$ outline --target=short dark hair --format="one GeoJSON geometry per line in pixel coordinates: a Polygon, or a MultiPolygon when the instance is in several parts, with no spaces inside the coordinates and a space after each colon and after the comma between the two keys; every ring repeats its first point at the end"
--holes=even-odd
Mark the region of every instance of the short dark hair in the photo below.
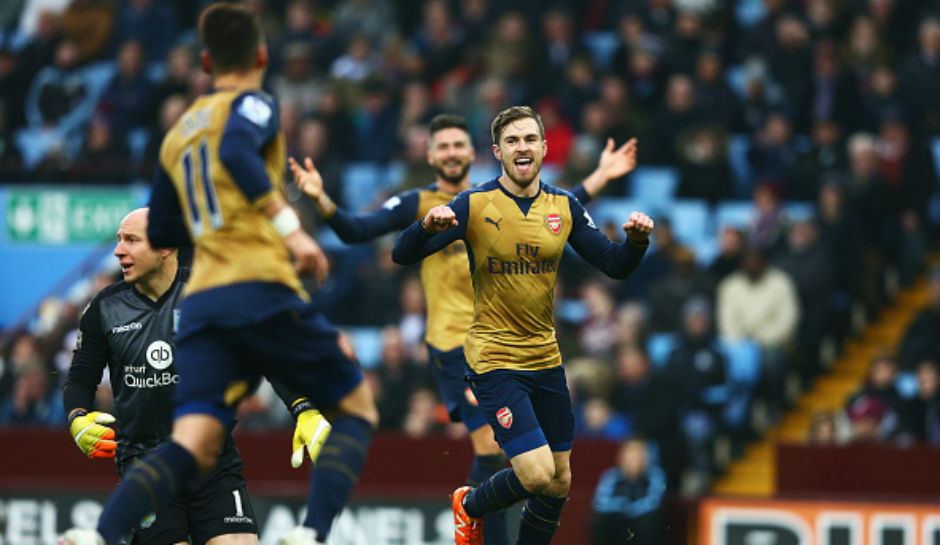
{"type": "Polygon", "coordinates": [[[543,123],[540,116],[530,106],[513,106],[499,113],[494,120],[491,126],[491,133],[494,144],[498,145],[500,137],[506,126],[515,121],[522,119],[531,118],[536,121],[539,129],[540,137],[544,140],[545,136],[543,123]]]}
{"type": "Polygon", "coordinates": [[[201,40],[211,61],[213,72],[219,74],[248,71],[254,67],[257,50],[264,44],[264,37],[260,23],[252,12],[245,6],[227,2],[213,4],[200,14],[198,27],[201,40]]]}
{"type": "Polygon", "coordinates": [[[429,136],[432,136],[438,132],[445,129],[454,128],[464,131],[469,135],[470,131],[466,120],[463,116],[454,114],[439,114],[432,118],[429,124],[428,129],[429,136]]]}

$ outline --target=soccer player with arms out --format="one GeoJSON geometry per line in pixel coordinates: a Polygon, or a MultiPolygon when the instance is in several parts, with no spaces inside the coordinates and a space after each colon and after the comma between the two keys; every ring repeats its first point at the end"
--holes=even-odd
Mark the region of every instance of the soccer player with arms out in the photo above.
{"type": "MultiPolygon", "coordinates": [[[[126,216],[120,224],[114,255],[120,262],[124,279],[102,290],[90,302],[80,320],[79,337],[63,392],[63,399],[70,423],[70,431],[79,447],[89,458],[115,458],[118,474],[123,477],[133,461],[156,448],[169,437],[172,428],[173,396],[179,378],[174,361],[177,310],[190,272],[179,267],[176,249],[152,249],[146,234],[148,209],[137,209],[126,216]],[[115,401],[114,415],[92,411],[95,393],[106,366],[110,371],[115,401]],[[111,426],[119,424],[119,436],[111,426]]],[[[182,488],[176,498],[142,520],[135,528],[134,541],[135,545],[170,545],[190,542],[194,545],[250,545],[258,543],[258,530],[242,473],[243,464],[230,433],[226,438],[216,466],[210,473],[182,488]]],[[[311,412],[298,416],[298,434],[318,429],[319,414],[308,408],[311,412]]],[[[315,460],[318,438],[310,455],[315,460]]],[[[320,428],[325,436],[329,428],[324,426],[320,428]]],[[[285,392],[291,403],[295,397],[285,392]]],[[[294,407],[310,407],[297,403],[294,407]]]]}
{"type": "MultiPolygon", "coordinates": [[[[469,431],[475,458],[468,477],[468,485],[477,486],[505,467],[505,460],[482,411],[468,391],[465,380],[466,364],[463,346],[473,318],[473,288],[467,264],[466,245],[461,241],[454,241],[446,249],[422,261],[421,275],[428,307],[426,337],[431,368],[452,421],[464,423],[469,431]]],[[[318,212],[345,243],[367,242],[387,233],[404,229],[427,214],[431,208],[448,203],[457,194],[471,188],[469,172],[475,155],[466,121],[462,116],[441,113],[429,123],[428,163],[437,171],[436,181],[431,186],[393,196],[378,210],[363,214],[352,214],[337,207],[324,191],[322,178],[309,158],[304,160],[305,168],[290,158],[289,164],[297,183],[314,202],[318,212]]],[[[612,138],[602,153],[596,170],[572,192],[584,203],[604,188],[609,181],[629,173],[636,164],[636,139],[631,140],[616,150],[612,138]]],[[[504,513],[499,512],[488,518],[484,531],[485,541],[491,545],[501,545],[508,542],[504,513]]]]}
{"type": "Polygon", "coordinates": [[[519,544],[549,544],[557,528],[570,486],[570,461],[574,424],[570,398],[553,327],[553,292],[558,266],[567,242],[586,260],[613,278],[626,278],[641,263],[654,222],[644,214],[634,211],[623,226],[628,238],[622,245],[613,243],[597,230],[583,206],[571,193],[548,186],[540,181],[540,169],[547,147],[540,118],[530,107],[512,107],[500,113],[492,123],[493,152],[504,168],[501,177],[459,194],[449,205],[433,207],[426,216],[401,233],[393,250],[393,259],[399,264],[412,264],[462,239],[466,244],[474,292],[474,317],[465,345],[471,387],[511,465],[475,488],[461,486],[453,495],[456,545],[481,545],[483,517],[526,498],[518,540],[519,544]]]}
{"type": "Polygon", "coordinates": [[[323,317],[313,311],[297,274],[318,273],[322,281],[327,271],[326,257],[314,240],[302,230],[296,213],[286,205],[281,182],[285,168],[285,144],[275,100],[260,89],[268,59],[259,22],[245,6],[217,2],[201,13],[198,28],[205,50],[201,60],[213,79],[213,90],[197,99],[164,138],[150,202],[148,236],[154,247],[178,247],[190,242],[195,245],[194,265],[180,310],[176,360],[180,381],[176,388],[174,422],[170,440],[132,466],[102,512],[96,532],[72,530],[65,535],[65,544],[118,543],[123,534],[173,497],[177,489],[213,469],[239,402],[254,391],[263,376],[287,385],[321,409],[333,428],[311,473],[306,519],[283,540],[290,545],[325,543],[334,519],[344,506],[361,470],[378,418],[372,394],[358,366],[340,345],[338,333],[323,317]]]}

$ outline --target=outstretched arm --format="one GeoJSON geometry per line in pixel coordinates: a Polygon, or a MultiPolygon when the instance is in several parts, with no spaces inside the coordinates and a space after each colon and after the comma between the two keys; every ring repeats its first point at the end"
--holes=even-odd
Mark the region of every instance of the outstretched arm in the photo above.
{"type": "Polygon", "coordinates": [[[587,204],[613,180],[624,176],[633,170],[636,166],[637,139],[633,138],[617,149],[613,149],[615,144],[613,138],[608,138],[607,143],[601,154],[597,168],[577,187],[571,191],[583,205],[587,204]]]}
{"type": "Polygon", "coordinates": [[[622,244],[615,244],[596,228],[590,216],[577,200],[570,198],[571,212],[574,225],[568,241],[579,255],[587,261],[612,278],[625,279],[638,267],[649,245],[648,237],[653,228],[653,221],[642,212],[633,212],[623,227],[628,239],[622,244]]]}
{"type": "Polygon", "coordinates": [[[392,250],[392,258],[394,262],[403,265],[411,265],[440,250],[457,240],[465,237],[469,213],[468,198],[462,194],[456,197],[449,205],[433,207],[422,220],[414,223],[400,234],[392,250]]]}
{"type": "Polygon", "coordinates": [[[414,221],[418,211],[420,198],[418,192],[409,192],[389,198],[380,209],[364,214],[354,214],[337,207],[323,189],[323,179],[310,158],[305,158],[303,167],[292,158],[288,158],[289,164],[297,184],[313,201],[320,216],[324,218],[343,242],[348,244],[367,242],[393,231],[405,229],[414,221]]]}

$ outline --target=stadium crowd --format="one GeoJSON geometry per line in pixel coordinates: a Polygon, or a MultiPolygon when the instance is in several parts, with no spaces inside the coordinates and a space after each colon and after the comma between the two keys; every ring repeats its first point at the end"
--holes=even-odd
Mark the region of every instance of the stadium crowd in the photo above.
{"type": "MultiPolygon", "coordinates": [[[[354,211],[379,206],[393,192],[430,184],[435,172],[426,162],[427,122],[440,111],[467,117],[479,158],[474,171],[496,174],[488,128],[495,114],[512,104],[532,104],[543,118],[549,147],[544,178],[570,188],[590,173],[606,140],[638,137],[641,168],[675,182],[673,191],[655,205],[657,227],[650,252],[630,281],[618,283],[589,273],[573,254],[562,262],[557,291],[557,332],[576,406],[578,434],[619,440],[640,436],[656,446],[648,462],[661,465],[670,484],[700,489],[721,465],[721,437],[737,447],[778,416],[840,350],[842,343],[923,269],[925,253],[940,224],[935,138],[940,137],[940,2],[923,0],[604,0],[540,2],[533,0],[246,0],[266,23],[271,61],[266,86],[279,100],[290,155],[313,158],[334,201],[354,211]],[[691,233],[681,207],[693,202],[709,218],[704,231],[691,233]],[[717,220],[729,202],[748,211],[744,221],[717,220]],[[352,185],[357,171],[379,171],[381,180],[352,185]]],[[[3,183],[130,184],[148,180],[156,164],[161,136],[210,82],[200,68],[194,18],[206,0],[7,0],[0,7],[0,177],[3,183]]],[[[461,433],[449,423],[431,380],[423,339],[425,303],[416,270],[391,263],[392,238],[350,248],[336,241],[307,201],[291,192],[306,224],[330,251],[334,273],[314,298],[332,322],[348,328],[377,394],[383,429],[412,434],[461,433]]],[[[940,273],[932,273],[933,302],[897,349],[873,362],[870,382],[841,415],[821,415],[813,440],[842,440],[841,428],[857,439],[940,442],[937,318],[940,313],[940,273]],[[899,370],[910,387],[895,389],[899,370]]],[[[74,344],[78,316],[92,294],[116,279],[113,268],[88,279],[66,295],[48,299],[24,331],[8,331],[0,368],[0,425],[64,426],[60,389],[74,344]]],[[[639,172],[609,186],[591,209],[611,239],[622,236],[603,206],[642,202],[639,172]]],[[[240,410],[241,426],[293,426],[272,395],[264,389],[240,410]]],[[[98,401],[107,408],[108,390],[101,388],[98,401]]],[[[631,210],[617,208],[621,222],[631,210]]]]}

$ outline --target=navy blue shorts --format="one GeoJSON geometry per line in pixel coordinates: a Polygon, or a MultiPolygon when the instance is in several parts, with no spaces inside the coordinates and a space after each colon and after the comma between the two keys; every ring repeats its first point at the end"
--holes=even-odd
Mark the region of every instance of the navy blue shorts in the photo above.
{"type": "Polygon", "coordinates": [[[486,425],[487,421],[465,378],[470,372],[462,346],[447,352],[441,351],[428,344],[430,367],[433,375],[438,385],[441,396],[452,422],[463,422],[471,433],[486,425]]]}
{"type": "Polygon", "coordinates": [[[279,380],[297,394],[308,397],[320,410],[328,410],[334,407],[362,381],[362,373],[358,363],[347,357],[338,343],[338,333],[327,320],[308,306],[286,310],[258,323],[229,328],[213,327],[192,331],[178,341],[176,366],[181,380],[176,389],[176,404],[175,417],[194,413],[215,415],[224,423],[232,422],[237,403],[256,390],[262,376],[279,380]]]}
{"type": "Polygon", "coordinates": [[[535,371],[494,370],[481,374],[475,374],[468,377],[474,392],[487,420],[494,430],[497,440],[509,458],[535,449],[547,444],[553,452],[563,452],[571,450],[573,444],[574,422],[571,400],[563,366],[558,366],[550,369],[535,371]]]}

